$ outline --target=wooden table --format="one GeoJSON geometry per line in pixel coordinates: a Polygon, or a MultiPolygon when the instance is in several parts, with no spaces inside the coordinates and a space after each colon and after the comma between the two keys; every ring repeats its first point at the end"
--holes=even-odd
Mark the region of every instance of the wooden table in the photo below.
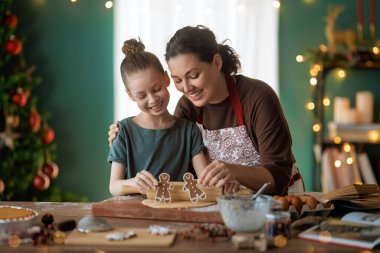
{"type": "MultiPolygon", "coordinates": [[[[49,253],[77,252],[106,253],[115,252],[206,252],[216,252],[220,253],[229,252],[259,252],[251,250],[237,250],[230,241],[218,241],[214,243],[211,241],[197,241],[185,240],[177,237],[174,243],[171,247],[167,248],[131,247],[112,247],[82,246],[60,245],[52,243],[46,246],[42,246],[22,245],[17,248],[12,248],[4,245],[0,246],[0,253],[28,252],[49,253]]],[[[78,220],[84,216],[91,214],[91,203],[51,202],[0,202],[0,205],[13,205],[31,208],[39,212],[40,216],[47,212],[53,214],[56,222],[71,219],[78,220]]],[[[333,245],[329,245],[292,238],[288,242],[286,247],[278,249],[268,249],[268,252],[284,252],[293,253],[297,252],[308,253],[323,253],[332,252],[337,253],[342,252],[358,252],[362,253],[367,252],[380,252],[380,249],[369,251],[365,251],[358,249],[333,245]]],[[[180,222],[156,221],[139,219],[111,218],[104,218],[114,227],[137,227],[146,228],[152,224],[168,226],[179,231],[183,231],[189,229],[193,223],[180,222]]]]}

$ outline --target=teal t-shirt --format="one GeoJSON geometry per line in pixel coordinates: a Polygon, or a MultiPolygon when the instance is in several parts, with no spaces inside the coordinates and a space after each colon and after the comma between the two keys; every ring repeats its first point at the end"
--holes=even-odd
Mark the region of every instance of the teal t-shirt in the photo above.
{"type": "Polygon", "coordinates": [[[185,119],[176,118],[176,121],[173,127],[165,129],[148,129],[142,128],[132,121],[132,117],[120,121],[118,134],[110,150],[108,158],[108,163],[117,162],[125,165],[125,177],[126,179],[135,177],[137,173],[143,170],[147,170],[158,179],[159,175],[164,172],[169,173],[171,181],[182,181],[184,173],[189,171],[193,172],[191,161],[193,157],[199,153],[204,148],[201,134],[197,126],[192,122],[185,119]]]}

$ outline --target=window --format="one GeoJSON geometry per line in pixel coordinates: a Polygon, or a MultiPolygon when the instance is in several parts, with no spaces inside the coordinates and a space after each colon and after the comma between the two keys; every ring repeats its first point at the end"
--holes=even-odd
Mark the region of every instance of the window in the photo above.
{"type": "MultiPolygon", "coordinates": [[[[277,44],[278,40],[278,9],[274,8],[271,0],[117,0],[114,5],[115,19],[114,57],[115,61],[114,73],[115,87],[115,119],[119,120],[131,116],[136,115],[140,112],[135,103],[127,97],[120,75],[120,64],[124,56],[121,50],[124,40],[140,37],[145,45],[147,50],[157,55],[167,71],[167,67],[164,58],[166,44],[176,30],[188,25],[194,26],[200,24],[207,26],[215,33],[218,43],[228,39],[227,44],[233,47],[240,56],[242,66],[241,73],[248,76],[265,81],[277,92],[278,88],[277,44]]],[[[172,83],[169,87],[171,98],[169,105],[169,112],[173,113],[177,102],[181,96],[172,83]]]]}

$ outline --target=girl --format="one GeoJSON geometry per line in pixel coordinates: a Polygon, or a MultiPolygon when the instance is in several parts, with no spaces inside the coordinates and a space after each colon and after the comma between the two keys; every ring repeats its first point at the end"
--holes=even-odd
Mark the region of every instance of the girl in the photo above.
{"type": "Polygon", "coordinates": [[[155,187],[159,175],[163,172],[168,173],[173,181],[180,181],[185,173],[193,168],[198,176],[207,164],[203,151],[202,137],[196,125],[188,120],[178,118],[168,113],[167,106],[170,98],[168,90],[170,79],[156,56],[150,52],[144,51],[145,46],[139,41],[132,39],[125,42],[122,50],[125,55],[120,68],[123,82],[130,99],[137,103],[141,113],[134,117],[127,118],[119,122],[119,132],[109,152],[108,161],[112,163],[109,189],[112,195],[122,195],[122,185],[134,186],[144,192],[155,187]]]}

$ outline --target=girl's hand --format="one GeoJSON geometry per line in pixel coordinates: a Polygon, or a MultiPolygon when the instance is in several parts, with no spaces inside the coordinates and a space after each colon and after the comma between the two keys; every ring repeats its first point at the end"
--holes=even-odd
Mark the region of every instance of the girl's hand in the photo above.
{"type": "Polygon", "coordinates": [[[199,183],[204,186],[208,187],[212,186],[221,187],[225,185],[229,182],[235,179],[230,169],[227,164],[221,161],[215,160],[203,169],[199,178],[199,183]]]}
{"type": "Polygon", "coordinates": [[[237,192],[240,188],[240,184],[237,180],[233,180],[231,181],[230,181],[224,185],[224,189],[223,190],[224,194],[233,194],[237,192]]]}
{"type": "Polygon", "coordinates": [[[158,182],[154,176],[149,172],[145,170],[142,171],[136,174],[135,178],[133,178],[133,186],[137,188],[142,192],[146,192],[150,189],[153,189],[153,191],[158,184],[158,182]]]}
{"type": "Polygon", "coordinates": [[[113,142],[115,139],[119,130],[118,125],[118,121],[115,122],[109,126],[109,131],[108,133],[109,137],[108,139],[109,143],[109,147],[111,147],[113,142]]]}

